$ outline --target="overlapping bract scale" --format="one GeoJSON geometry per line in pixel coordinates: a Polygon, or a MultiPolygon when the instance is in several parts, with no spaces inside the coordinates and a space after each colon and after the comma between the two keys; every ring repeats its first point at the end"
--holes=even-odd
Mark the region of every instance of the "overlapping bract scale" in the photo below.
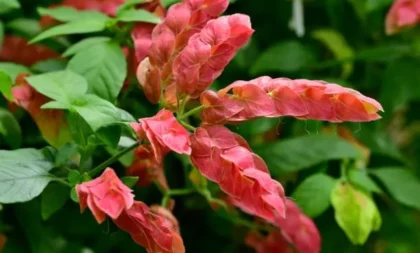
{"type": "Polygon", "coordinates": [[[389,35],[394,34],[405,28],[413,26],[420,22],[420,0],[396,0],[389,11],[387,15],[385,23],[386,29],[386,33],[389,35]]]}
{"type": "Polygon", "coordinates": [[[244,139],[222,126],[206,126],[197,128],[195,134],[191,136],[191,145],[192,149],[191,158],[193,164],[202,174],[210,180],[219,184],[220,188],[228,195],[235,204],[250,214],[255,215],[270,221],[284,216],[285,212],[284,199],[284,191],[281,184],[271,178],[264,161],[250,150],[244,139]]]}
{"type": "Polygon", "coordinates": [[[249,81],[238,81],[217,92],[211,91],[207,91],[202,94],[200,99],[205,108],[202,112],[203,121],[208,124],[231,123],[241,122],[259,117],[275,117],[290,116],[303,119],[323,120],[333,122],[342,122],[346,121],[355,122],[363,122],[376,120],[381,118],[377,111],[383,111],[382,106],[374,99],[367,97],[352,89],[343,87],[336,84],[330,84],[323,81],[315,81],[302,79],[294,80],[283,78],[272,79],[265,76],[249,81]]]}
{"type": "Polygon", "coordinates": [[[107,168],[101,176],[91,181],[76,185],[76,189],[82,213],[88,206],[98,223],[102,223],[105,219],[107,215],[113,219],[117,219],[121,215],[123,211],[131,208],[134,202],[134,196],[131,189],[124,185],[115,173],[111,168],[107,168]]]}
{"type": "Polygon", "coordinates": [[[129,209],[125,211],[116,219],[114,219],[114,223],[121,229],[129,233],[134,241],[146,248],[148,253],[184,253],[185,251],[182,239],[179,234],[177,222],[175,218],[170,212],[160,207],[153,206],[150,208],[142,202],[135,200],[133,206],[129,209]]]}
{"type": "Polygon", "coordinates": [[[250,20],[248,16],[241,14],[236,14],[229,16],[225,16],[209,21],[203,29],[198,33],[191,37],[186,46],[179,54],[174,61],[173,68],[173,73],[176,85],[178,90],[193,97],[198,97],[204,90],[208,88],[215,79],[220,76],[223,70],[232,59],[240,48],[245,45],[248,40],[253,33],[250,20]]]}
{"type": "Polygon", "coordinates": [[[147,139],[150,143],[157,161],[161,161],[167,152],[171,150],[180,154],[185,154],[189,155],[191,151],[189,136],[188,131],[180,124],[169,110],[163,109],[159,113],[152,117],[139,119],[139,123],[133,123],[131,125],[136,132],[140,140],[147,139]]]}
{"type": "Polygon", "coordinates": [[[193,35],[199,32],[206,24],[210,20],[220,15],[228,7],[228,0],[185,0],[181,2],[170,7],[165,18],[162,23],[156,26],[153,30],[151,38],[150,51],[147,58],[138,66],[137,77],[144,90],[146,96],[150,102],[157,103],[161,95],[161,89],[166,90],[166,87],[175,85],[173,79],[172,69],[173,61],[178,54],[185,46],[193,35]]]}
{"type": "Polygon", "coordinates": [[[251,232],[246,239],[246,244],[255,249],[257,253],[276,253],[280,252],[289,253],[319,253],[321,249],[321,239],[320,234],[314,222],[310,218],[303,214],[296,204],[291,199],[286,199],[286,214],[285,218],[279,218],[271,222],[280,229],[273,230],[264,239],[262,235],[251,232]]]}

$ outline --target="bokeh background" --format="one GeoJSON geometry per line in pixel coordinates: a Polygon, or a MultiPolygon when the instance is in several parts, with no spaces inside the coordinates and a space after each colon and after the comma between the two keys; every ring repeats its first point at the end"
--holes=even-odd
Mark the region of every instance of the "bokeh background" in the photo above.
{"type": "MultiPolygon", "coordinates": [[[[314,219],[322,234],[322,252],[329,253],[413,253],[420,252],[420,187],[416,178],[420,175],[420,41],[420,29],[412,28],[393,36],[385,35],[385,18],[393,0],[304,0],[302,17],[296,16],[297,1],[287,0],[237,0],[228,7],[227,13],[242,13],[250,15],[255,33],[248,45],[242,49],[213,86],[214,90],[223,87],[236,80],[247,80],[263,75],[296,79],[300,78],[322,80],[353,88],[378,100],[384,107],[383,119],[372,123],[356,123],[335,125],[314,121],[305,121],[288,118],[280,119],[263,119],[231,127],[235,131],[243,135],[253,147],[267,162],[274,177],[285,185],[287,195],[294,199],[293,193],[304,179],[318,172],[324,172],[334,177],[340,177],[340,160],[347,157],[345,148],[323,137],[330,130],[339,128],[343,136],[365,152],[366,156],[360,169],[369,174],[376,169],[387,167],[404,168],[411,171],[415,176],[406,178],[393,178],[383,181],[374,176],[370,178],[382,190],[372,194],[384,220],[380,231],[372,233],[364,246],[353,246],[334,220],[334,210],[330,207],[314,219]]],[[[143,252],[141,248],[132,242],[128,235],[116,229],[112,223],[97,225],[87,211],[81,216],[77,205],[69,199],[63,208],[44,221],[41,216],[40,207],[41,196],[30,203],[4,206],[0,214],[0,233],[8,236],[4,253],[34,252],[39,253],[57,252],[68,253],[143,252]]],[[[226,218],[222,211],[213,211],[202,197],[193,195],[176,199],[175,214],[181,225],[181,232],[188,252],[198,252],[245,253],[254,251],[243,244],[248,229],[232,222],[226,218]]],[[[37,6],[47,6],[60,1],[44,0],[21,0],[22,9],[1,15],[5,33],[31,38],[39,32],[37,6]],[[24,18],[26,23],[15,21],[24,18]]],[[[157,111],[157,107],[150,105],[134,83],[120,101],[119,105],[137,117],[151,116],[157,111]]],[[[23,129],[23,146],[44,147],[45,143],[40,137],[35,125],[23,111],[18,111],[16,115],[23,129]]],[[[183,186],[186,181],[182,172],[185,165],[179,157],[171,155],[166,160],[167,176],[172,187],[183,186]]],[[[150,204],[161,200],[156,187],[136,189],[136,197],[150,204]]],[[[72,36],[64,40],[49,40],[44,43],[59,52],[63,51],[67,45],[79,40],[84,36],[72,36]]],[[[103,161],[106,151],[104,150],[95,157],[96,161],[103,161]]],[[[50,184],[50,192],[56,193],[60,188],[50,184]]],[[[318,194],[307,198],[317,200],[318,194]]],[[[6,108],[6,103],[2,99],[1,105],[6,108]]],[[[3,141],[0,146],[8,148],[3,141]]]]}

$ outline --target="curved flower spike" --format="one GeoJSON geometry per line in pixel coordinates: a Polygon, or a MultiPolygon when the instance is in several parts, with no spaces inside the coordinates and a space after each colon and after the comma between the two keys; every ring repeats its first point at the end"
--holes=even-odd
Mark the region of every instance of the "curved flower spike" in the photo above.
{"type": "Polygon", "coordinates": [[[148,253],[184,253],[185,250],[182,239],[177,228],[177,221],[166,209],[164,212],[162,207],[154,207],[150,208],[142,202],[138,201],[135,201],[132,207],[121,214],[114,222],[119,228],[129,233],[135,242],[145,247],[148,253]]]}
{"type": "Polygon", "coordinates": [[[229,0],[186,0],[180,3],[172,5],[168,10],[166,18],[158,25],[153,30],[150,46],[150,51],[146,59],[147,63],[140,64],[139,69],[137,72],[137,77],[141,85],[144,89],[147,97],[151,103],[157,103],[161,95],[161,90],[174,84],[173,78],[172,67],[173,61],[179,53],[185,46],[193,35],[199,32],[209,20],[217,17],[228,7],[229,0]]]}
{"type": "Polygon", "coordinates": [[[82,213],[88,206],[92,212],[97,222],[102,223],[107,215],[113,219],[117,219],[123,211],[129,209],[133,204],[134,200],[134,196],[131,189],[124,185],[115,173],[113,169],[107,168],[101,176],[91,181],[76,185],[76,192],[78,196],[81,210],[82,213]]]}
{"type": "Polygon", "coordinates": [[[180,154],[191,154],[191,150],[188,131],[181,125],[177,121],[173,115],[173,113],[165,109],[163,109],[153,117],[139,119],[139,123],[133,123],[131,125],[138,135],[140,139],[147,138],[151,145],[155,156],[158,161],[162,161],[165,154],[171,150],[180,154]]]}
{"type": "Polygon", "coordinates": [[[71,136],[65,115],[65,112],[61,110],[43,109],[40,107],[51,100],[37,91],[29,85],[25,79],[29,74],[22,73],[16,77],[16,85],[12,88],[12,92],[14,100],[13,102],[27,111],[30,115],[38,127],[42,135],[49,144],[57,148],[59,148],[67,142],[71,140],[71,136]]]}
{"type": "Polygon", "coordinates": [[[215,125],[217,126],[211,126],[199,127],[191,138],[192,149],[191,158],[193,164],[203,175],[213,182],[218,183],[220,187],[230,198],[234,204],[252,215],[256,215],[269,221],[273,221],[285,215],[284,196],[284,191],[281,184],[271,178],[265,163],[260,157],[250,151],[248,146],[242,138],[224,127],[215,125]]]}
{"type": "Polygon", "coordinates": [[[396,0],[389,11],[386,17],[386,34],[390,35],[394,34],[405,28],[413,26],[420,21],[420,1],[416,0],[396,0]]]}
{"type": "Polygon", "coordinates": [[[292,80],[285,78],[272,79],[268,77],[262,77],[249,81],[237,81],[216,93],[212,91],[206,91],[201,96],[201,103],[207,107],[202,112],[202,116],[205,123],[209,124],[230,123],[241,122],[259,117],[271,117],[292,116],[301,119],[326,120],[332,122],[341,122],[345,121],[358,122],[373,121],[381,118],[377,111],[383,111],[382,106],[374,99],[367,97],[352,89],[342,87],[336,84],[331,84],[321,81],[314,81],[302,79],[296,80],[292,80]]]}
{"type": "Polygon", "coordinates": [[[236,14],[229,16],[225,16],[208,22],[201,32],[191,37],[187,45],[180,53],[174,61],[173,68],[173,73],[178,90],[197,98],[222,72],[227,65],[233,58],[240,47],[243,47],[253,33],[249,17],[242,14],[236,14]]]}

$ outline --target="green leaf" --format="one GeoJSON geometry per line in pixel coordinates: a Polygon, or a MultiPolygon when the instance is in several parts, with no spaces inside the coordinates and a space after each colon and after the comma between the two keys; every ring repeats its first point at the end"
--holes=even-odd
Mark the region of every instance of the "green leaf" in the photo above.
{"type": "Polygon", "coordinates": [[[67,164],[69,160],[71,160],[78,152],[78,147],[75,143],[71,142],[64,144],[58,151],[55,158],[55,165],[58,166],[62,166],[67,164]]]}
{"type": "Polygon", "coordinates": [[[368,0],[366,1],[366,5],[365,7],[367,12],[372,12],[377,10],[382,9],[386,7],[391,5],[393,1],[394,0],[368,0]]]}
{"type": "Polygon", "coordinates": [[[39,72],[41,73],[57,71],[63,70],[65,69],[67,64],[64,60],[60,59],[47,59],[49,60],[40,61],[33,65],[32,65],[31,69],[35,71],[35,72],[39,72]]]}
{"type": "Polygon", "coordinates": [[[70,194],[70,188],[64,185],[56,183],[51,183],[53,184],[48,185],[45,189],[41,195],[41,215],[43,220],[48,220],[50,217],[64,206],[68,199],[70,194]]]}
{"type": "Polygon", "coordinates": [[[19,9],[21,7],[19,1],[17,0],[3,0],[1,1],[0,2],[0,14],[6,13],[14,9],[19,9]]]}
{"type": "Polygon", "coordinates": [[[19,74],[24,73],[32,74],[31,73],[31,71],[26,67],[25,66],[9,62],[0,62],[0,71],[2,71],[7,74],[8,74],[13,84],[14,83],[15,83],[16,78],[19,74]]]}
{"type": "Polygon", "coordinates": [[[43,32],[30,41],[30,43],[34,43],[49,38],[61,35],[77,34],[81,34],[99,32],[105,30],[109,18],[105,19],[106,18],[92,18],[90,19],[76,20],[71,22],[56,26],[53,27],[43,32]]]}
{"type": "Polygon", "coordinates": [[[327,210],[330,205],[330,198],[332,190],[335,186],[336,180],[328,175],[322,174],[316,174],[309,177],[302,182],[293,193],[292,196],[296,202],[300,207],[304,213],[310,217],[316,217],[320,215],[327,210]]]}
{"type": "Polygon", "coordinates": [[[104,144],[113,148],[116,148],[118,145],[122,131],[122,129],[121,125],[112,125],[104,127],[103,127],[97,131],[97,135],[99,138],[104,144]]]}
{"type": "Polygon", "coordinates": [[[319,134],[320,135],[308,135],[259,146],[255,148],[255,152],[261,156],[266,162],[271,171],[276,175],[283,173],[293,172],[313,166],[322,162],[335,159],[354,158],[363,158],[363,153],[352,144],[336,136],[319,134]]]}
{"type": "Polygon", "coordinates": [[[111,40],[111,38],[107,37],[91,37],[82,40],[68,48],[63,54],[64,57],[68,57],[75,54],[87,49],[93,46],[94,45],[99,44],[105,42],[107,42],[111,40]]]}
{"type": "Polygon", "coordinates": [[[353,169],[348,172],[348,177],[351,183],[369,192],[381,193],[382,191],[377,185],[369,176],[365,170],[353,169]]]}
{"type": "Polygon", "coordinates": [[[350,184],[338,182],[331,195],[331,202],[335,210],[335,218],[338,224],[344,231],[347,236],[353,244],[360,245],[364,244],[372,231],[377,231],[381,226],[382,220],[379,212],[372,198],[364,193],[353,188],[350,184]]]}
{"type": "Polygon", "coordinates": [[[298,41],[292,41],[287,41],[281,42],[271,47],[262,53],[253,66],[250,72],[254,75],[260,74],[272,71],[287,72],[295,72],[300,70],[304,67],[308,65],[314,59],[312,52],[308,50],[305,46],[298,41]]]}
{"type": "Polygon", "coordinates": [[[89,91],[109,101],[114,101],[118,95],[122,87],[127,74],[127,65],[125,57],[119,45],[114,42],[102,42],[80,51],[71,59],[68,65],[68,69],[80,74],[85,77],[89,84],[89,91]]]}
{"type": "Polygon", "coordinates": [[[42,8],[42,7],[37,9],[39,14],[42,16],[49,16],[59,21],[66,22],[76,21],[84,19],[110,20],[109,19],[109,17],[102,13],[97,11],[85,10],[77,10],[71,7],[65,6],[59,6],[61,7],[49,8],[42,8]]]}
{"type": "Polygon", "coordinates": [[[392,62],[388,66],[383,74],[383,82],[381,88],[380,100],[384,106],[385,110],[389,110],[396,109],[401,106],[405,105],[410,102],[414,100],[420,100],[420,86],[418,85],[420,82],[420,73],[418,70],[420,67],[420,61],[415,59],[407,58],[392,62]]]}
{"type": "Polygon", "coordinates": [[[79,202],[77,194],[75,187],[74,186],[71,190],[70,194],[70,198],[76,203],[80,203],[79,202]]]}
{"type": "Polygon", "coordinates": [[[6,142],[12,149],[16,149],[20,147],[21,143],[22,134],[21,131],[19,124],[13,115],[8,111],[6,109],[0,108],[0,133],[3,137],[3,138],[6,142]]]}
{"type": "MultiPolygon", "coordinates": [[[[349,46],[344,37],[338,32],[334,30],[330,29],[319,29],[312,32],[312,37],[318,40],[323,43],[327,47],[328,47],[333,54],[336,59],[341,60],[353,57],[354,53],[353,49],[349,46]]],[[[352,73],[353,69],[353,62],[343,62],[342,71],[342,78],[346,78],[352,73]]]]}
{"type": "Polygon", "coordinates": [[[22,18],[18,18],[13,20],[6,24],[6,27],[14,31],[22,34],[28,37],[33,37],[40,33],[42,30],[39,20],[34,19],[22,18]]]}
{"type": "Polygon", "coordinates": [[[0,19],[0,50],[1,52],[4,36],[4,25],[2,21],[0,19]]]}
{"type": "Polygon", "coordinates": [[[145,3],[145,0],[126,0],[125,2],[118,7],[117,12],[117,16],[118,16],[125,11],[129,9],[130,9],[136,5],[143,3],[145,3]]]}
{"type": "Polygon", "coordinates": [[[52,162],[46,158],[44,154],[40,150],[32,149],[20,149],[13,151],[0,151],[0,203],[12,203],[28,201],[38,196],[44,189],[50,181],[55,180],[55,177],[48,172],[54,167],[52,162]]]}
{"type": "Polygon", "coordinates": [[[56,100],[65,104],[70,105],[73,98],[77,98],[85,94],[88,88],[86,80],[81,76],[69,70],[52,72],[51,72],[26,78],[29,84],[42,94],[52,99],[56,100]]]}
{"type": "Polygon", "coordinates": [[[420,191],[420,183],[419,179],[414,176],[411,172],[403,168],[389,167],[387,168],[383,168],[372,170],[371,169],[371,173],[380,179],[380,180],[385,186],[388,191],[394,199],[403,204],[413,208],[420,209],[420,199],[418,194],[420,191]]]}
{"type": "Polygon", "coordinates": [[[11,79],[10,76],[3,71],[0,70],[0,91],[9,101],[13,101],[14,99],[12,93],[12,88],[13,84],[11,79]]]}
{"type": "Polygon", "coordinates": [[[117,108],[111,103],[92,94],[88,94],[86,95],[75,99],[71,101],[72,106],[72,110],[76,111],[89,125],[93,131],[97,131],[101,127],[117,123],[121,121],[117,108]]]}
{"type": "Polygon", "coordinates": [[[71,185],[75,185],[80,183],[82,180],[82,176],[78,170],[70,170],[68,176],[68,180],[71,185]]]}
{"type": "Polygon", "coordinates": [[[88,144],[88,140],[90,136],[94,134],[92,129],[86,121],[80,115],[75,112],[70,111],[70,112],[67,116],[67,120],[69,123],[69,127],[72,138],[76,143],[85,148],[88,144]]]}
{"type": "Polygon", "coordinates": [[[160,23],[161,19],[157,16],[145,10],[139,9],[128,9],[118,14],[117,19],[117,20],[125,22],[144,22],[149,23],[156,24],[160,23]]]}
{"type": "Polygon", "coordinates": [[[125,176],[127,177],[122,177],[121,180],[124,184],[130,188],[133,188],[136,184],[139,179],[139,177],[125,176]]]}

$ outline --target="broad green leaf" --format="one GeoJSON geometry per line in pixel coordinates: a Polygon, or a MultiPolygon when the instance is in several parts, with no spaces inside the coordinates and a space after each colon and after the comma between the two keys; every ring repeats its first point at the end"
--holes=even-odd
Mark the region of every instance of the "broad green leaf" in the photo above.
{"type": "Polygon", "coordinates": [[[408,103],[415,100],[420,100],[420,86],[418,85],[420,82],[420,73],[418,70],[420,67],[420,62],[419,60],[407,58],[392,62],[388,66],[383,74],[383,82],[381,88],[380,100],[385,109],[389,111],[395,109],[408,103]]]}
{"type": "Polygon", "coordinates": [[[100,128],[109,125],[117,123],[121,121],[117,108],[111,103],[92,94],[88,94],[86,95],[75,99],[71,101],[72,106],[72,110],[76,111],[89,125],[95,132],[100,128]]]}
{"type": "Polygon", "coordinates": [[[139,9],[127,9],[129,10],[122,11],[117,17],[118,21],[129,22],[143,22],[156,24],[160,23],[161,19],[157,16],[145,10],[139,9]]]}
{"type": "Polygon", "coordinates": [[[77,98],[85,94],[88,88],[86,80],[81,76],[69,70],[52,72],[51,72],[26,78],[29,84],[42,94],[50,98],[58,101],[67,105],[70,105],[73,98],[77,98]]]}
{"type": "Polygon", "coordinates": [[[43,220],[47,220],[55,213],[63,207],[67,201],[70,195],[70,188],[64,185],[56,183],[51,183],[53,184],[48,185],[45,189],[41,195],[41,215],[43,220]]]}
{"type": "Polygon", "coordinates": [[[58,151],[55,158],[55,165],[57,166],[61,166],[65,165],[78,154],[78,147],[75,143],[71,142],[64,144],[58,151]]]}
{"type": "Polygon", "coordinates": [[[331,202],[335,210],[335,218],[338,224],[343,230],[352,243],[358,245],[364,244],[368,238],[371,232],[379,230],[382,222],[380,214],[374,202],[371,197],[351,186],[350,184],[338,182],[335,187],[331,195],[331,202]]]}
{"type": "Polygon", "coordinates": [[[55,26],[43,32],[30,41],[30,43],[34,43],[49,38],[61,35],[77,34],[81,34],[99,32],[105,30],[108,19],[98,18],[93,18],[90,19],[77,20],[67,23],[61,25],[55,26]]]}
{"type": "Polygon", "coordinates": [[[2,71],[7,74],[8,74],[13,84],[15,81],[17,76],[22,73],[26,73],[30,74],[31,72],[28,68],[22,65],[17,64],[10,62],[0,62],[0,71],[2,71]]]}
{"type": "Polygon", "coordinates": [[[13,20],[6,24],[6,28],[8,28],[14,31],[22,34],[28,37],[33,37],[40,33],[42,30],[39,20],[34,19],[22,18],[18,18],[13,20]]]}
{"type": "Polygon", "coordinates": [[[102,42],[80,51],[71,59],[68,65],[68,69],[73,71],[85,77],[89,84],[89,92],[96,94],[100,97],[113,102],[118,95],[122,87],[127,74],[127,65],[125,57],[119,45],[114,42],[102,42]]]}
{"type": "Polygon", "coordinates": [[[112,125],[104,127],[103,127],[96,132],[98,133],[96,133],[98,137],[104,144],[113,148],[117,147],[122,133],[122,129],[121,125],[112,125]]]}
{"type": "Polygon", "coordinates": [[[71,185],[75,185],[80,183],[82,180],[82,176],[78,170],[70,170],[68,176],[68,180],[71,185]]]}
{"type": "Polygon", "coordinates": [[[304,67],[308,65],[314,59],[312,52],[308,50],[305,46],[298,41],[291,40],[293,41],[287,41],[281,42],[271,47],[262,53],[253,66],[250,72],[254,75],[270,72],[276,71],[283,72],[295,72],[300,70],[304,67]]]}
{"type": "Polygon", "coordinates": [[[332,190],[335,186],[336,180],[328,175],[322,174],[316,174],[309,177],[302,182],[293,193],[292,196],[304,213],[310,217],[316,217],[320,215],[327,210],[330,205],[330,198],[332,190]]]}
{"type": "Polygon", "coordinates": [[[19,1],[17,0],[1,0],[0,3],[0,14],[6,13],[12,10],[17,9],[21,7],[19,1]]]}
{"type": "Polygon", "coordinates": [[[121,180],[124,184],[130,188],[133,188],[135,186],[139,179],[139,177],[127,176],[123,177],[122,176],[121,180]]]}
{"type": "Polygon", "coordinates": [[[337,159],[352,158],[363,158],[363,155],[359,149],[350,143],[336,136],[319,134],[320,135],[309,135],[276,142],[271,144],[265,144],[255,148],[255,152],[261,156],[266,162],[273,174],[277,175],[283,173],[293,172],[310,167],[325,161],[337,159]]]}
{"type": "Polygon", "coordinates": [[[381,193],[382,191],[377,185],[369,176],[367,173],[367,171],[358,169],[353,169],[348,172],[348,177],[351,183],[369,192],[381,193]]]}
{"type": "Polygon", "coordinates": [[[81,117],[78,113],[70,111],[70,112],[67,116],[67,120],[69,123],[69,127],[72,138],[77,144],[85,148],[88,144],[88,137],[94,134],[92,129],[86,121],[86,120],[81,117]]]}
{"type": "Polygon", "coordinates": [[[0,134],[6,142],[12,149],[16,149],[20,147],[22,135],[20,126],[19,124],[13,115],[8,111],[6,109],[0,108],[0,134]]]}
{"type": "Polygon", "coordinates": [[[247,136],[249,137],[257,135],[262,134],[272,129],[278,125],[279,123],[279,119],[277,118],[261,118],[256,120],[248,121],[246,122],[234,127],[235,131],[241,135],[243,136],[247,136]]]}
{"type": "Polygon", "coordinates": [[[136,5],[140,4],[145,2],[147,0],[128,0],[126,1],[118,7],[117,12],[117,16],[118,16],[123,12],[129,9],[130,9],[136,5]]]}
{"type": "Polygon", "coordinates": [[[372,12],[377,10],[382,9],[386,7],[391,5],[393,1],[394,0],[368,0],[366,1],[366,5],[365,7],[367,12],[372,12]]]}
{"type": "Polygon", "coordinates": [[[102,13],[97,11],[83,10],[77,10],[71,7],[65,6],[59,6],[61,7],[49,8],[38,8],[38,13],[42,16],[49,16],[59,21],[66,22],[76,21],[84,19],[91,19],[106,20],[110,19],[106,15],[102,13]]]}
{"type": "Polygon", "coordinates": [[[48,173],[54,166],[52,162],[46,158],[44,154],[41,150],[31,149],[21,149],[13,151],[0,151],[0,203],[12,203],[28,201],[38,196],[42,192],[49,182],[57,179],[52,175],[48,173]]]}
{"type": "Polygon", "coordinates": [[[379,178],[393,198],[399,202],[405,205],[418,209],[420,209],[420,199],[419,195],[420,189],[420,181],[409,171],[407,169],[395,167],[390,167],[388,168],[383,168],[372,170],[371,169],[371,173],[379,178]]]}
{"type": "Polygon", "coordinates": [[[67,64],[64,60],[60,59],[47,59],[49,60],[40,61],[35,64],[31,66],[31,68],[33,71],[42,73],[49,72],[64,70],[65,69],[67,64]]]}
{"type": "Polygon", "coordinates": [[[14,99],[12,93],[12,88],[13,84],[11,79],[9,75],[4,72],[5,71],[0,70],[0,91],[9,101],[13,101],[14,99]]]}
{"type": "MultiPolygon", "coordinates": [[[[354,53],[353,49],[349,46],[344,37],[338,32],[334,30],[330,29],[319,29],[312,32],[312,37],[318,40],[324,44],[333,54],[336,59],[341,60],[353,57],[354,53]]],[[[342,78],[346,78],[352,73],[353,69],[353,62],[344,62],[342,68],[342,78]]]]}
{"type": "Polygon", "coordinates": [[[94,45],[112,40],[108,37],[91,37],[82,40],[76,43],[67,49],[63,54],[64,57],[68,57],[72,55],[74,55],[79,52],[87,49],[93,46],[94,45]]]}

